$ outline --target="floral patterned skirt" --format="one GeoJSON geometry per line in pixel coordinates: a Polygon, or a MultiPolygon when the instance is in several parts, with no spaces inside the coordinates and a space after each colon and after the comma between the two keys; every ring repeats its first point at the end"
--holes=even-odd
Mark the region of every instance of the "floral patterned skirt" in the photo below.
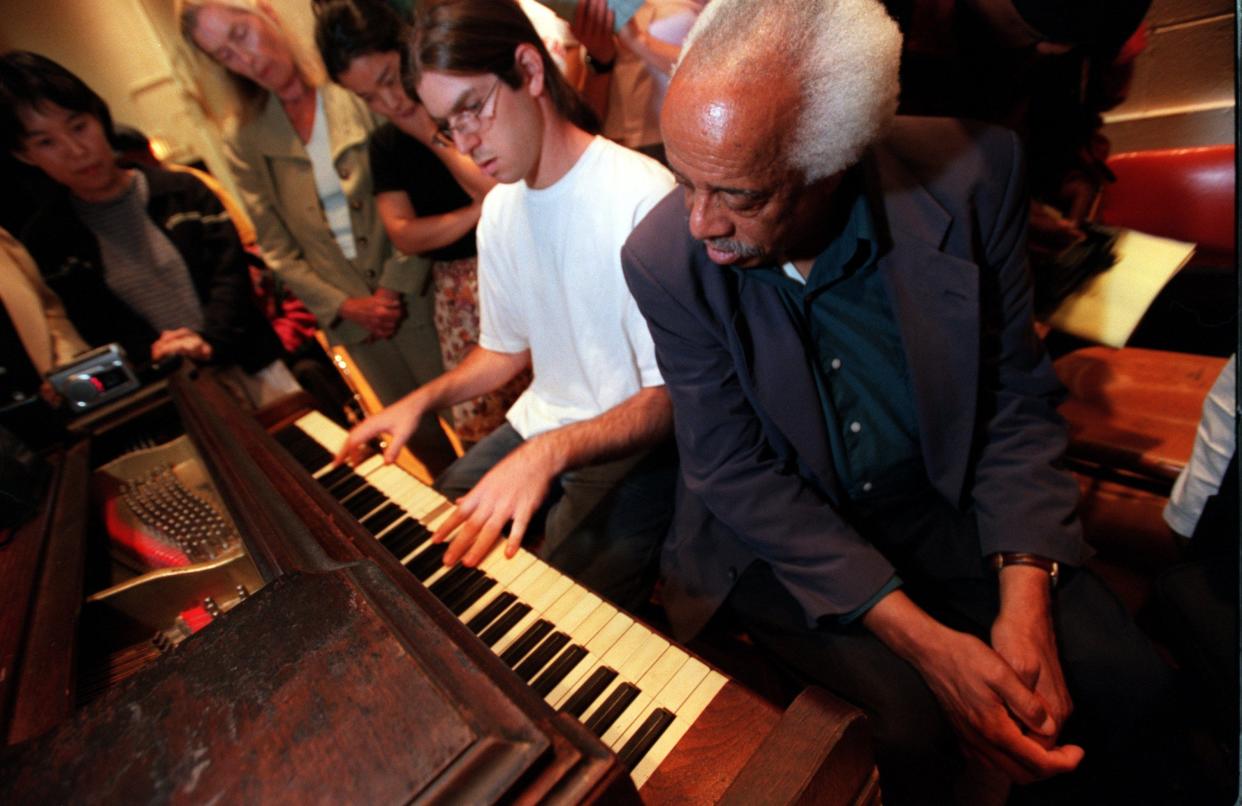
{"type": "MultiPolygon", "coordinates": [[[[445,369],[449,370],[458,365],[479,339],[479,316],[476,257],[450,261],[433,261],[432,272],[435,293],[434,306],[434,319],[445,369]]],[[[455,431],[463,442],[472,443],[479,441],[504,422],[505,413],[530,383],[530,371],[525,371],[497,390],[452,407],[455,431]]]]}

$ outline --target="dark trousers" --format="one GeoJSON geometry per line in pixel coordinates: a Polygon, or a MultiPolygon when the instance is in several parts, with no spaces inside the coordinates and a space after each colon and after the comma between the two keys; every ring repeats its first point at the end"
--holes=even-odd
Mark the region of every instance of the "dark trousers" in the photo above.
{"type": "MultiPolygon", "coordinates": [[[[963,764],[956,737],[920,674],[856,621],[846,626],[827,618],[814,628],[765,562],[755,562],[741,575],[725,607],[759,645],[803,678],[819,684],[863,709],[870,717],[885,804],[951,804],[963,764]]],[[[1091,573],[1067,568],[1053,600],[1060,659],[1075,709],[1063,732],[1062,741],[1083,744],[1087,756],[1077,772],[1015,792],[1015,800],[1054,803],[1160,802],[1142,798],[1154,791],[1143,785],[1152,769],[1142,760],[1151,746],[1143,747],[1169,687],[1171,673],[1116,599],[1091,573]]],[[[907,595],[947,627],[971,633],[986,642],[1000,602],[996,578],[982,562],[973,513],[959,513],[930,491],[918,495],[870,502],[851,514],[851,522],[895,563],[907,595]]]]}
{"type": "MultiPolygon", "coordinates": [[[[532,537],[542,528],[543,540],[533,548],[542,559],[620,607],[633,611],[648,601],[658,574],[659,551],[672,518],[674,487],[678,470],[675,444],[671,441],[624,458],[576,469],[561,474],[530,527],[532,537]]],[[[470,449],[437,480],[436,489],[453,500],[468,492],[495,464],[522,444],[523,438],[507,422],[470,449]]]]}

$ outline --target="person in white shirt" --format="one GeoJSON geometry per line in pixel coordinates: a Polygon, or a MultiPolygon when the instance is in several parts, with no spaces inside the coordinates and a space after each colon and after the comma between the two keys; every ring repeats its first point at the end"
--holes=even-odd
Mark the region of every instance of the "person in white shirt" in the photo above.
{"type": "Polygon", "coordinates": [[[508,423],[478,444],[441,477],[436,487],[459,502],[457,511],[434,534],[439,541],[455,532],[443,562],[477,565],[509,527],[506,550],[511,556],[540,515],[545,515],[541,557],[626,609],[646,601],[656,574],[657,554],[671,516],[677,462],[671,439],[671,409],[655,359],[650,333],[624,283],[619,249],[632,229],[674,185],[672,176],[656,162],[595,135],[593,115],[559,73],[537,33],[514,2],[459,0],[431,5],[422,11],[408,55],[409,81],[445,135],[500,184],[485,199],[478,230],[481,331],[479,346],[457,367],[354,428],[339,458],[382,432],[392,435],[384,455],[391,461],[424,414],[493,389],[530,366],[535,380],[507,414],[508,423]]]}

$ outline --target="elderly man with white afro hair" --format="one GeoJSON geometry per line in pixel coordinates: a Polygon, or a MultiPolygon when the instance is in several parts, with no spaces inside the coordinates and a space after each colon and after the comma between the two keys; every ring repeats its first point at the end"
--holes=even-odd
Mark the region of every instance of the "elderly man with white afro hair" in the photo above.
{"type": "Polygon", "coordinates": [[[875,0],[714,0],[692,29],[660,119],[668,162],[680,185],[636,227],[621,254],[627,281],[651,331],[673,408],[684,489],[662,554],[663,600],[675,631],[689,638],[714,616],[729,619],[789,668],[860,706],[871,719],[885,803],[952,803],[965,757],[980,762],[1014,783],[1071,793],[1058,802],[1139,802],[1153,791],[1133,763],[1135,749],[1159,746],[1147,737],[1169,673],[1130,618],[1082,563],[1087,554],[1076,513],[1077,485],[1060,464],[1067,437],[1055,409],[1060,387],[1033,327],[1025,244],[1027,208],[1022,154],[1013,132],[959,120],[895,117],[901,39],[897,27],[875,0]]]}
{"type": "Polygon", "coordinates": [[[765,0],[708,3],[683,45],[683,58],[674,71],[715,76],[715,80],[746,79],[761,83],[794,76],[802,90],[802,111],[788,159],[804,171],[806,181],[816,181],[853,165],[896,115],[899,88],[898,73],[902,40],[898,27],[879,4],[870,0],[792,0],[775,3],[765,0]],[[756,60],[754,54],[775,49],[790,54],[788,61],[756,60]]]}

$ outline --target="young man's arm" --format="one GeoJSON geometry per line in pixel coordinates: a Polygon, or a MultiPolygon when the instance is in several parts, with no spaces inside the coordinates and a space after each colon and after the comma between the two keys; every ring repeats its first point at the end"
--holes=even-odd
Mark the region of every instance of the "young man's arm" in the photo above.
{"type": "Polygon", "coordinates": [[[348,460],[362,445],[386,432],[391,437],[383,453],[386,462],[394,462],[400,449],[414,432],[425,413],[437,411],[497,389],[530,365],[530,352],[502,353],[475,346],[456,367],[411,392],[396,402],[354,427],[336,457],[338,463],[348,460]]]}
{"type": "Polygon", "coordinates": [[[664,386],[644,388],[621,403],[593,418],[546,432],[526,441],[492,468],[468,494],[459,499],[458,508],[433,536],[433,540],[443,540],[460,527],[444,557],[445,564],[451,565],[460,560],[467,566],[474,566],[488,554],[507,523],[513,523],[506,544],[506,556],[512,556],[520,545],[531,518],[544,499],[554,479],[566,470],[621,457],[651,446],[672,434],[672,408],[664,386]]]}

